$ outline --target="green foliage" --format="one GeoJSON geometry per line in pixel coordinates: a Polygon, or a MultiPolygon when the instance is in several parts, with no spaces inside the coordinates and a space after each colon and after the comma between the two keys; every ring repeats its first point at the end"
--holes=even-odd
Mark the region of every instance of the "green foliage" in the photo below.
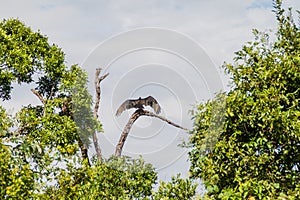
{"type": "Polygon", "coordinates": [[[157,200],[166,199],[191,199],[195,196],[197,185],[198,184],[193,184],[193,182],[189,179],[181,179],[179,173],[176,177],[174,176],[172,177],[172,181],[167,183],[165,182],[160,182],[160,185],[158,190],[155,194],[153,199],[157,200]]]}
{"type": "Polygon", "coordinates": [[[212,150],[219,138],[220,133],[222,130],[224,123],[225,117],[224,113],[226,108],[225,102],[226,102],[226,95],[222,93],[217,95],[213,101],[209,101],[205,104],[200,104],[196,109],[191,111],[192,117],[194,121],[194,128],[191,133],[193,137],[190,137],[190,142],[196,144],[198,152],[202,155],[204,155],[212,151],[212,150]],[[196,134],[201,131],[203,132],[200,134],[196,134]]]}
{"type": "Polygon", "coordinates": [[[0,138],[4,137],[9,133],[9,129],[12,125],[13,124],[13,120],[9,117],[5,111],[5,110],[1,105],[0,107],[0,138]]]}
{"type": "Polygon", "coordinates": [[[38,84],[37,88],[41,94],[50,97],[52,93],[58,91],[58,84],[66,69],[64,62],[64,54],[57,46],[48,44],[48,39],[40,34],[39,32],[32,32],[31,29],[18,20],[14,19],[0,21],[0,98],[7,100],[10,98],[10,93],[12,89],[12,83],[16,82],[20,84],[23,83],[29,83],[34,82],[34,74],[39,76],[35,82],[38,84]]]}
{"type": "MultiPolygon", "coordinates": [[[[56,182],[54,178],[66,164],[76,164],[80,159],[80,154],[78,146],[79,140],[79,132],[80,128],[74,120],[74,114],[76,110],[72,108],[72,97],[84,94],[85,98],[90,100],[81,106],[88,109],[91,117],[91,95],[87,94],[86,80],[87,82],[86,74],[77,66],[72,66],[69,71],[64,64],[64,53],[55,45],[48,45],[48,39],[39,33],[35,33],[18,20],[12,19],[8,20],[4,20],[0,23],[1,39],[0,71],[1,77],[0,97],[5,100],[9,100],[13,82],[24,83],[36,83],[37,95],[41,101],[42,105],[32,106],[33,105],[24,106],[16,115],[13,128],[9,129],[5,125],[10,119],[1,112],[1,124],[4,124],[0,130],[6,129],[0,132],[4,143],[11,144],[7,149],[12,154],[6,159],[13,159],[15,163],[12,168],[20,166],[26,166],[31,173],[31,182],[34,186],[34,192],[43,192],[49,182],[56,182]],[[79,91],[73,92],[76,87],[81,89],[79,91]],[[79,79],[83,76],[83,80],[79,79]]],[[[95,124],[89,128],[101,127],[95,119],[87,118],[95,124]]]]}
{"type": "Polygon", "coordinates": [[[157,179],[157,174],[151,164],[146,164],[142,158],[138,159],[133,159],[124,156],[119,158],[115,157],[112,157],[102,163],[98,163],[91,167],[85,165],[79,168],[74,168],[74,165],[69,165],[67,169],[61,171],[57,178],[58,182],[55,186],[49,188],[44,194],[38,197],[42,199],[190,199],[195,196],[195,192],[197,185],[188,179],[181,179],[179,175],[172,177],[171,183],[161,182],[158,191],[154,192],[152,188],[157,179]]]}
{"type": "MultiPolygon", "coordinates": [[[[8,199],[13,198],[22,198],[29,199],[32,195],[34,186],[33,181],[33,174],[31,170],[29,165],[25,163],[21,163],[16,160],[14,160],[9,148],[6,145],[2,144],[2,140],[0,137],[0,175],[1,173],[0,180],[0,198],[4,197],[8,199]]],[[[0,106],[0,111],[1,121],[0,126],[1,134],[6,133],[11,126],[11,122],[6,118],[6,114],[3,108],[0,106]]]]}
{"type": "Polygon", "coordinates": [[[30,164],[24,164],[20,165],[14,161],[8,148],[0,142],[0,174],[1,172],[0,181],[0,197],[9,199],[13,198],[18,199],[20,198],[25,199],[31,198],[33,193],[34,187],[33,174],[30,168],[30,164]]]}
{"type": "Polygon", "coordinates": [[[94,117],[92,112],[91,111],[91,106],[93,103],[92,97],[88,91],[86,86],[88,81],[87,73],[83,71],[78,69],[74,69],[75,72],[76,70],[76,76],[74,80],[74,83],[71,88],[72,94],[72,106],[73,118],[78,128],[79,135],[83,143],[87,145],[88,147],[90,144],[90,139],[94,131],[102,131],[102,127],[100,122],[94,117]]]}
{"type": "Polygon", "coordinates": [[[296,199],[300,198],[300,119],[300,99],[300,29],[294,24],[290,10],[286,16],[281,6],[281,1],[275,1],[275,11],[278,23],[277,39],[273,43],[269,42],[269,35],[254,30],[255,41],[247,43],[237,54],[235,65],[228,64],[225,66],[233,81],[234,85],[231,91],[227,94],[224,126],[219,133],[218,140],[211,151],[203,151],[202,147],[207,137],[211,119],[211,106],[218,100],[212,100],[204,105],[200,105],[198,110],[195,114],[195,127],[191,137],[192,150],[190,156],[192,164],[191,173],[194,178],[202,178],[207,188],[206,197],[210,199],[279,199],[283,198],[296,199]]]}
{"type": "Polygon", "coordinates": [[[141,158],[136,160],[125,157],[118,158],[112,157],[104,162],[98,163],[92,167],[84,166],[79,168],[69,165],[66,171],[61,169],[61,173],[57,176],[58,184],[53,187],[49,187],[46,193],[40,197],[43,199],[117,199],[144,199],[152,194],[152,186],[155,182],[157,178],[157,175],[153,168],[150,164],[145,164],[141,158]]]}
{"type": "Polygon", "coordinates": [[[101,129],[100,123],[96,121],[92,115],[91,108],[91,95],[87,93],[86,81],[87,81],[86,75],[81,69],[76,66],[72,66],[70,71],[67,71],[61,79],[63,81],[57,93],[53,93],[55,97],[45,101],[43,106],[30,106],[23,107],[21,111],[17,114],[17,131],[10,135],[7,140],[15,144],[14,151],[15,156],[24,160],[35,168],[36,179],[35,180],[37,184],[36,191],[44,191],[49,182],[57,181],[56,178],[65,165],[80,165],[80,158],[79,145],[83,138],[88,145],[92,130],[94,132],[96,128],[101,129]],[[82,119],[81,124],[75,119],[82,119]],[[74,93],[74,88],[79,88],[74,93]],[[61,163],[58,165],[53,163],[61,163]],[[84,98],[81,97],[84,93],[84,98]],[[80,111],[77,110],[80,106],[80,111]]]}

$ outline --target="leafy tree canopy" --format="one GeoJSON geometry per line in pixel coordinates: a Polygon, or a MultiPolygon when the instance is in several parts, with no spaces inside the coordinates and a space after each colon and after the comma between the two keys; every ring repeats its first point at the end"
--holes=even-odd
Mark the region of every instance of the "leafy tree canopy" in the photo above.
{"type": "Polygon", "coordinates": [[[287,11],[282,8],[281,0],[277,0],[273,3],[278,25],[275,41],[270,41],[270,35],[254,30],[255,41],[246,44],[236,55],[234,64],[226,64],[225,68],[232,79],[233,85],[231,90],[225,96],[226,107],[220,106],[222,94],[215,99],[199,106],[194,115],[195,122],[190,141],[192,148],[190,155],[192,165],[190,171],[194,178],[201,178],[205,184],[207,189],[206,198],[212,199],[298,199],[300,195],[300,96],[300,32],[299,27],[293,20],[291,9],[287,11]],[[226,113],[218,134],[210,129],[211,122],[219,122],[221,113],[226,113]],[[212,140],[207,139],[213,136],[212,140]]]}
{"type": "Polygon", "coordinates": [[[30,28],[25,26],[23,23],[16,19],[10,19],[0,21],[0,89],[0,97],[5,100],[9,99],[12,88],[12,84],[16,82],[20,84],[23,83],[27,83],[36,82],[40,93],[48,97],[52,94],[57,91],[62,78],[66,72],[66,67],[64,64],[64,53],[55,45],[49,45],[47,37],[43,36],[38,32],[33,32],[30,28]]]}

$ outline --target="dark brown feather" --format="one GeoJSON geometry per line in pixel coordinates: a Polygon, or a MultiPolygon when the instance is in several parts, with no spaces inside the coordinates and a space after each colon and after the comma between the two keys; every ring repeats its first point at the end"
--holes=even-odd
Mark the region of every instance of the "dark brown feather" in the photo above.
{"type": "Polygon", "coordinates": [[[157,114],[159,114],[161,110],[161,108],[157,101],[151,96],[149,96],[147,97],[142,99],[141,97],[138,99],[129,99],[123,102],[118,109],[116,113],[116,116],[118,116],[124,111],[127,109],[135,108],[138,109],[144,109],[144,106],[151,106],[157,114]]]}

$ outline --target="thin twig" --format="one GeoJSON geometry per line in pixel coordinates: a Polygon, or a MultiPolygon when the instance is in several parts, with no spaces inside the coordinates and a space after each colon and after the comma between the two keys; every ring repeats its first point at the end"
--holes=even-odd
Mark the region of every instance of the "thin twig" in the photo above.
{"type": "Polygon", "coordinates": [[[188,129],[181,126],[169,120],[168,119],[158,115],[149,111],[145,110],[144,109],[142,115],[150,116],[151,117],[155,117],[160,119],[168,123],[169,124],[181,129],[186,130],[184,131],[189,131],[188,129]]]}

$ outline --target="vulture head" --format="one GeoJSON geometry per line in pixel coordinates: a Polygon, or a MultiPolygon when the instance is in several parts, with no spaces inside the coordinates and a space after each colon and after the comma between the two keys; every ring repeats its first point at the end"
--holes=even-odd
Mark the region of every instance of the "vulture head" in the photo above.
{"type": "Polygon", "coordinates": [[[144,109],[144,106],[151,106],[157,115],[158,114],[159,114],[161,110],[161,108],[156,99],[151,96],[147,96],[149,97],[143,98],[139,97],[138,99],[129,99],[122,103],[118,109],[116,113],[116,116],[118,116],[125,110],[133,108],[140,109],[144,109]]]}

